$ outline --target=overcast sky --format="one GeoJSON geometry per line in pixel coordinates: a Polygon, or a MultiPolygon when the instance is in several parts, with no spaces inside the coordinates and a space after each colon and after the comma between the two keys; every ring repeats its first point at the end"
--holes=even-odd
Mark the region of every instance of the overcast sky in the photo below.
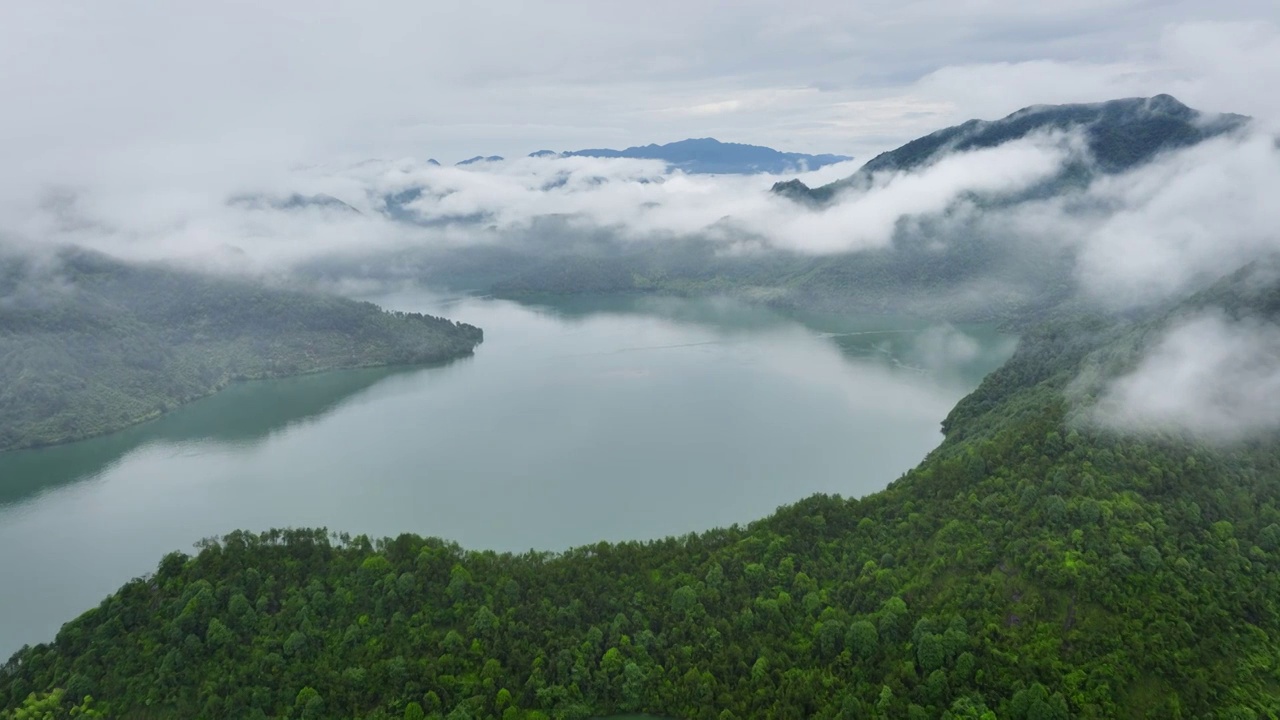
{"type": "Polygon", "coordinates": [[[72,172],[109,177],[117,170],[162,173],[176,165],[262,167],[366,157],[435,157],[449,162],[477,154],[517,155],[534,150],[642,144],[702,135],[799,151],[867,154],[968,117],[997,117],[1031,103],[1055,103],[1170,92],[1196,107],[1276,118],[1280,109],[1280,4],[1272,0],[1066,0],[1042,3],[1007,0],[845,0],[798,2],[651,0],[642,3],[421,0],[352,3],[341,0],[112,0],[10,0],[0,5],[0,141],[6,186],[72,172]]]}

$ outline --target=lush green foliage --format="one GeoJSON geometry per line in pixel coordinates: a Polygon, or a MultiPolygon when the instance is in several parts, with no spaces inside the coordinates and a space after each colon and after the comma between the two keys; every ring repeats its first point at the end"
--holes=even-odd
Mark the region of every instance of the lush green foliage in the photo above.
{"type": "Polygon", "coordinates": [[[45,263],[26,258],[0,258],[0,450],[63,442],[111,431],[155,416],[179,404],[210,394],[233,380],[282,376],[338,368],[442,361],[470,353],[482,336],[478,328],[424,315],[384,312],[372,304],[159,267],[130,265],[88,253],[71,251],[45,263]]]}
{"type": "Polygon", "coordinates": [[[1080,367],[1141,336],[1145,326],[1076,319],[1028,334],[1016,356],[950,414],[946,442],[917,468],[884,491],[860,500],[815,495],[751,525],[644,543],[599,544],[559,554],[468,552],[446,542],[405,535],[377,542],[305,530],[239,533],[206,543],[194,557],[170,554],[152,576],[132,581],[94,610],[65,626],[54,642],[19,652],[0,673],[0,708],[19,704],[33,692],[65,687],[69,698],[91,695],[114,714],[136,717],[580,718],[617,712],[649,712],[684,718],[846,718],[1276,717],[1280,708],[1280,459],[1273,441],[1214,448],[1167,440],[1111,436],[1071,424],[1064,393],[1080,367]]]}
{"type": "Polygon", "coordinates": [[[95,709],[93,699],[87,696],[79,703],[72,703],[62,688],[48,693],[32,693],[17,707],[5,712],[0,712],[0,720],[62,720],[66,718],[104,718],[103,713],[95,709]]]}

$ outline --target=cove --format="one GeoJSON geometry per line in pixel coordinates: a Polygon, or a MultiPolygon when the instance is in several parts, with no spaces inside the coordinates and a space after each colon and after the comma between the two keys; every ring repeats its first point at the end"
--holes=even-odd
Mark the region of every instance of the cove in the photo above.
{"type": "Polygon", "coordinates": [[[0,655],[53,637],[58,627],[136,576],[150,572],[165,553],[235,529],[317,526],[381,537],[406,532],[447,538],[468,547],[512,551],[558,549],[605,540],[646,539],[751,521],[817,491],[857,497],[878,490],[920,461],[940,441],[939,423],[953,405],[1012,352],[1014,340],[987,327],[951,327],[898,318],[787,315],[731,301],[660,298],[578,297],[526,304],[410,291],[370,299],[392,309],[427,312],[479,325],[487,338],[473,357],[443,366],[350,371],[240,384],[158,419],[108,436],[62,446],[0,455],[0,624],[0,655]]]}

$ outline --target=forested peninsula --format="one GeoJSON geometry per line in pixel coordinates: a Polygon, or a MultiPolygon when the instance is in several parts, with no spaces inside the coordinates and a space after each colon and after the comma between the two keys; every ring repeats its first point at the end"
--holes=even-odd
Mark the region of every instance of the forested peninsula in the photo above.
{"type": "Polygon", "coordinates": [[[942,445],[888,489],[862,499],[813,496],[748,525],[647,542],[600,543],[560,553],[497,554],[410,535],[378,540],[314,530],[239,532],[205,542],[194,557],[176,553],[61,630],[53,643],[22,649],[0,671],[0,707],[81,704],[115,718],[584,718],[642,711],[675,718],[994,718],[1018,720],[1085,718],[1257,718],[1279,714],[1277,639],[1280,635],[1280,446],[1270,437],[1224,445],[1176,435],[1118,434],[1080,420],[1080,377],[1100,378],[1132,366],[1151,337],[1183,314],[1213,305],[1252,322],[1274,323],[1280,291],[1246,271],[1187,301],[1135,320],[1065,314],[1027,333],[1014,357],[950,412],[942,445]]]}
{"type": "Polygon", "coordinates": [[[234,381],[277,377],[342,368],[441,362],[471,354],[483,337],[480,328],[427,315],[385,311],[372,304],[296,289],[275,288],[259,281],[216,276],[157,264],[133,264],[84,250],[66,249],[49,256],[10,253],[0,255],[0,451],[56,444],[110,432],[155,417],[183,403],[208,395],[234,381]]]}

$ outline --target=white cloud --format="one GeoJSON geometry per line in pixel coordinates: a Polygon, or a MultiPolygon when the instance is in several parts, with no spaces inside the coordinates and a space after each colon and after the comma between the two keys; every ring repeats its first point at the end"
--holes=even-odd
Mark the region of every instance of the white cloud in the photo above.
{"type": "Polygon", "coordinates": [[[1186,433],[1217,441],[1232,441],[1255,433],[1280,429],[1280,326],[1255,320],[1233,321],[1215,312],[1187,318],[1171,327],[1140,360],[1136,368],[1107,386],[1089,417],[1104,426],[1118,429],[1186,433]]]}
{"type": "MultiPolygon", "coordinates": [[[[72,189],[69,201],[11,209],[5,225],[10,234],[32,242],[81,244],[126,257],[199,259],[203,253],[224,258],[232,247],[237,262],[277,270],[327,254],[368,255],[396,247],[517,241],[540,217],[562,216],[581,229],[603,229],[622,241],[654,242],[673,237],[707,237],[722,242],[727,249],[748,241],[755,247],[811,253],[833,253],[887,246],[901,218],[944,211],[967,193],[1011,192],[1053,175],[1071,149],[1069,137],[1041,136],[946,158],[919,172],[876,175],[871,186],[820,212],[766,191],[780,177],[688,175],[666,169],[662,162],[582,157],[526,158],[461,167],[435,166],[414,160],[366,162],[346,167],[317,167],[265,176],[247,184],[232,176],[203,178],[203,184],[174,184],[162,190],[129,185],[72,189]],[[358,210],[359,214],[323,208],[287,211],[264,210],[259,204],[227,204],[227,198],[245,195],[282,199],[294,194],[330,194],[358,210]],[[420,188],[421,196],[404,204],[419,224],[399,222],[384,216],[386,196],[420,188]]],[[[855,162],[801,176],[816,184],[854,172],[855,162]]]]}
{"type": "Polygon", "coordinates": [[[986,231],[1007,233],[1021,242],[1049,248],[1070,248],[1076,253],[1076,277],[1088,297],[1110,308],[1128,308],[1163,302],[1211,282],[1263,254],[1280,251],[1280,207],[1271,200],[1280,192],[1280,152],[1273,137],[1261,131],[1239,136],[1225,136],[1164,155],[1130,172],[1098,178],[1085,192],[1027,204],[982,218],[986,231]]]}
{"type": "Polygon", "coordinates": [[[1280,250],[1280,207],[1272,200],[1280,190],[1280,156],[1271,137],[1256,135],[1240,143],[1224,139],[1174,154],[1138,172],[1109,179],[1093,190],[1094,195],[1122,205],[1088,234],[1080,261],[1080,276],[1095,294],[1130,303],[1165,298],[1227,273],[1265,252],[1280,250]]]}

